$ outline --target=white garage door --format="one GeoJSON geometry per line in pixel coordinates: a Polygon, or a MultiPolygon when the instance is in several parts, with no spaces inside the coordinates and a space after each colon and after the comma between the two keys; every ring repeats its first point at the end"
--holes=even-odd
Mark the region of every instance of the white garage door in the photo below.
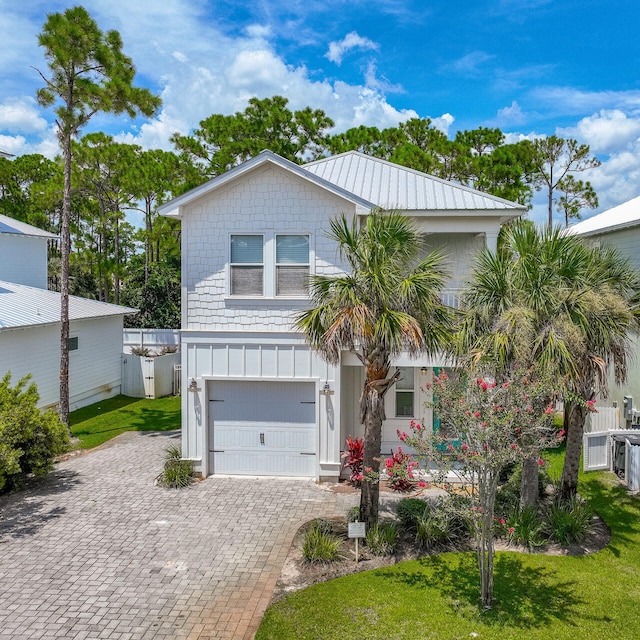
{"type": "Polygon", "coordinates": [[[315,383],[303,382],[273,382],[213,381],[209,383],[209,473],[228,474],[314,477],[316,473],[316,426],[315,383]]]}

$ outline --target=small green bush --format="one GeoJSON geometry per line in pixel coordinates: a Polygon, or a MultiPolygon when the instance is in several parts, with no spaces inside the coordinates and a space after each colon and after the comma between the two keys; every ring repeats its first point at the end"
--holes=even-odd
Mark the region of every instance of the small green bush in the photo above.
{"type": "Polygon", "coordinates": [[[419,546],[426,549],[467,538],[469,536],[470,526],[468,515],[470,505],[467,498],[453,495],[447,498],[439,498],[429,506],[422,516],[417,519],[416,526],[416,541],[419,546]]]}
{"type": "Polygon", "coordinates": [[[547,540],[545,533],[545,525],[544,521],[536,507],[527,507],[523,509],[516,509],[512,512],[507,521],[507,525],[511,531],[509,535],[510,541],[516,544],[523,545],[531,549],[544,545],[547,540]]]}
{"type": "Polygon", "coordinates": [[[52,468],[55,457],[67,451],[70,443],[68,430],[56,413],[50,410],[42,412],[37,408],[38,397],[37,386],[33,383],[27,386],[30,376],[23,377],[13,388],[10,384],[11,376],[8,372],[0,381],[0,492],[6,492],[21,487],[29,473],[41,478],[52,468]]]}
{"type": "Polygon", "coordinates": [[[405,528],[409,530],[415,530],[416,528],[418,519],[424,516],[429,509],[428,503],[421,499],[417,498],[404,498],[397,503],[396,512],[400,521],[405,528]]]}
{"type": "Polygon", "coordinates": [[[350,508],[347,514],[347,521],[348,523],[361,521],[360,520],[360,508],[357,506],[355,506],[350,508]]]}
{"type": "Polygon", "coordinates": [[[319,519],[312,522],[304,535],[302,550],[303,556],[307,562],[314,563],[329,563],[338,559],[341,542],[340,539],[333,535],[330,523],[319,519]]]}
{"type": "Polygon", "coordinates": [[[157,478],[157,483],[168,488],[183,488],[192,484],[195,480],[195,475],[192,461],[182,459],[180,446],[172,445],[165,450],[165,460],[163,470],[157,478]]]}
{"type": "Polygon", "coordinates": [[[398,537],[397,525],[393,522],[379,522],[370,527],[366,534],[366,544],[369,550],[373,555],[380,556],[389,555],[393,553],[398,537]]]}
{"type": "Polygon", "coordinates": [[[561,544],[573,544],[582,542],[585,538],[593,521],[593,512],[589,505],[577,495],[567,500],[555,499],[546,510],[547,532],[550,538],[561,544]]]}

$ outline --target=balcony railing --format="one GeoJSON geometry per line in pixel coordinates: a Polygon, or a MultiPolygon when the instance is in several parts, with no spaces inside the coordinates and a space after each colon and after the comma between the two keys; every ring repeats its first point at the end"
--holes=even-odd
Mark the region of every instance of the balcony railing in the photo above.
{"type": "Polygon", "coordinates": [[[442,295],[442,300],[444,304],[453,308],[458,309],[461,307],[460,300],[463,291],[461,288],[445,289],[442,295]]]}

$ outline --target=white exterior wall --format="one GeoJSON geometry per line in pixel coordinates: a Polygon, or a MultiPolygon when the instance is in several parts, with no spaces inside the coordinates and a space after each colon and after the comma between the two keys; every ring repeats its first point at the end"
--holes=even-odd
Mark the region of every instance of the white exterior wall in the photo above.
{"type": "Polygon", "coordinates": [[[215,380],[232,380],[307,381],[316,383],[318,431],[318,460],[317,477],[326,479],[338,476],[340,468],[340,387],[339,368],[328,365],[311,350],[299,334],[254,333],[250,335],[230,332],[226,333],[195,331],[185,331],[182,335],[182,446],[183,456],[194,460],[201,473],[207,474],[208,430],[208,385],[215,385],[215,380]],[[319,392],[327,381],[330,386],[332,395],[324,395],[319,392]],[[197,391],[188,391],[189,384],[192,379],[196,379],[197,391]]]}
{"type": "Polygon", "coordinates": [[[46,289],[48,288],[47,255],[47,237],[28,236],[17,234],[0,233],[0,280],[46,289]]]}
{"type": "Polygon", "coordinates": [[[310,256],[313,272],[318,273],[334,273],[337,254],[335,245],[324,236],[330,218],[342,213],[349,215],[354,211],[353,205],[285,171],[270,166],[248,176],[242,180],[216,191],[210,196],[187,207],[182,222],[183,256],[183,307],[186,311],[183,321],[183,329],[267,331],[290,331],[292,315],[306,305],[306,301],[279,297],[252,299],[228,296],[228,269],[230,234],[263,232],[265,236],[265,279],[274,277],[273,242],[267,244],[274,233],[297,233],[310,235],[310,256]]]}
{"type": "Polygon", "coordinates": [[[471,275],[475,258],[480,250],[485,247],[485,235],[466,233],[435,233],[426,237],[425,243],[427,251],[440,250],[446,255],[446,266],[451,277],[449,286],[453,289],[462,289],[471,275]]]}
{"type": "MultiPolygon", "coordinates": [[[[70,352],[70,406],[72,410],[120,393],[122,345],[122,315],[78,321],[72,321],[70,325],[70,337],[78,336],[78,349],[70,352]]],[[[40,397],[39,407],[49,407],[59,402],[60,327],[55,324],[0,331],[0,376],[11,370],[13,384],[31,372],[33,381],[37,384],[40,397]]]]}

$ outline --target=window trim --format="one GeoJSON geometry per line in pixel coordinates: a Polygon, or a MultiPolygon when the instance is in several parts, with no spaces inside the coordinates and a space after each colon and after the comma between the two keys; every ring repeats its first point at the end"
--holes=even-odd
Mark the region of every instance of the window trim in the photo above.
{"type": "Polygon", "coordinates": [[[393,408],[394,420],[412,420],[416,418],[416,402],[418,395],[416,388],[416,382],[420,383],[416,374],[417,370],[415,367],[402,367],[398,367],[398,369],[411,369],[413,373],[413,387],[410,389],[400,389],[396,383],[394,390],[393,399],[394,404],[393,408]],[[410,416],[398,415],[398,405],[397,401],[398,393],[403,393],[405,394],[412,393],[412,413],[410,416]]]}

